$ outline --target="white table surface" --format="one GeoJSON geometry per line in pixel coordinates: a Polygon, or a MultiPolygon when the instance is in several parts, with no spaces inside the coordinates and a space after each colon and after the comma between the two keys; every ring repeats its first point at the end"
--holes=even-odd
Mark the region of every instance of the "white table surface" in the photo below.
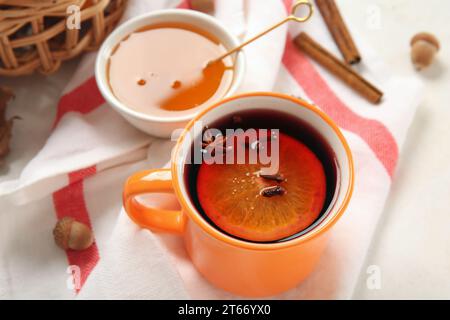
{"type": "Polygon", "coordinates": [[[411,298],[441,298],[450,299],[450,104],[450,1],[434,0],[423,1],[415,0],[366,0],[362,1],[342,0],[339,3],[346,18],[359,27],[360,32],[365,34],[368,40],[392,68],[394,72],[407,75],[413,73],[409,58],[409,42],[413,34],[420,31],[428,31],[436,35],[441,41],[441,50],[436,64],[432,68],[420,74],[425,84],[425,98],[418,110],[402,151],[399,165],[385,210],[377,228],[366,262],[366,266],[375,265],[380,267],[382,281],[380,290],[369,290],[366,285],[367,274],[362,273],[354,298],[366,299],[371,298],[390,299],[411,298]],[[379,9],[381,22],[379,29],[374,29],[367,16],[379,9]]]}
{"type": "MultiPolygon", "coordinates": [[[[385,211],[378,226],[354,295],[356,299],[450,298],[450,93],[450,0],[338,0],[342,13],[347,20],[362,33],[396,73],[407,75],[415,73],[409,59],[409,42],[413,34],[420,31],[432,31],[441,41],[441,49],[437,63],[431,68],[421,74],[426,86],[425,98],[419,109],[409,132],[385,211]],[[381,273],[381,289],[368,289],[366,284],[367,276],[364,269],[372,265],[378,266],[381,273]]],[[[56,109],[56,102],[65,84],[76,67],[77,61],[71,61],[56,74],[47,78],[37,75],[16,79],[0,78],[0,84],[5,84],[14,88],[17,98],[8,110],[8,115],[19,115],[23,118],[13,129],[12,151],[7,160],[7,165],[0,168],[0,181],[18,177],[23,167],[41,148],[50,132],[56,109]]]]}

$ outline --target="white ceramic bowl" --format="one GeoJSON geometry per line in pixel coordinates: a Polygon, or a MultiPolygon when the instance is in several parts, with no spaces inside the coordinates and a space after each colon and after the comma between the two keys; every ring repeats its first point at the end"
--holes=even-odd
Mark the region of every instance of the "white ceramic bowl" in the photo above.
{"type": "MultiPolygon", "coordinates": [[[[239,40],[216,19],[208,15],[196,11],[179,9],[164,10],[156,11],[136,17],[124,23],[114,30],[104,42],[99,51],[96,62],[95,71],[96,79],[99,89],[106,101],[128,121],[137,128],[149,134],[160,137],[170,137],[172,133],[175,129],[183,128],[207,104],[199,108],[195,108],[190,112],[180,112],[174,111],[167,115],[154,115],[142,113],[134,110],[125,105],[115,97],[110,88],[107,77],[107,64],[110,56],[115,47],[128,35],[137,30],[143,27],[164,22],[176,22],[188,24],[201,28],[219,39],[226,49],[230,49],[240,44],[239,40]]],[[[241,50],[235,57],[235,65],[233,81],[229,89],[222,98],[230,96],[235,93],[242,81],[245,69],[245,61],[243,52],[241,50]]],[[[212,100],[211,104],[217,102],[212,100]]]]}

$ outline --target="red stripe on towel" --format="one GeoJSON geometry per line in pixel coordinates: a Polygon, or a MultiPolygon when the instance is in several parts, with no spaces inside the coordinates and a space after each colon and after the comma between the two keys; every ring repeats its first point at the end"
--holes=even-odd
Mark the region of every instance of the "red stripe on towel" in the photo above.
{"type": "MultiPolygon", "coordinates": [[[[53,200],[56,213],[58,219],[65,217],[71,217],[87,225],[92,229],[92,227],[84,197],[84,179],[96,173],[96,167],[92,166],[69,174],[69,185],[61,189],[53,194],[53,200]]],[[[87,278],[99,260],[99,251],[95,242],[92,246],[85,250],[81,251],[66,250],[66,254],[68,259],[69,265],[73,265],[78,267],[80,271],[80,287],[84,284],[87,278]]],[[[78,292],[80,288],[76,288],[78,292]]]]}
{"type": "Polygon", "coordinates": [[[88,113],[92,111],[103,104],[105,101],[98,88],[96,82],[95,77],[91,77],[79,86],[72,91],[62,96],[59,102],[57,109],[57,113],[54,125],[55,127],[61,119],[66,113],[71,112],[76,112],[84,114],[88,113]]]}
{"type": "MultiPolygon", "coordinates": [[[[68,174],[69,181],[69,185],[53,193],[53,202],[58,220],[64,217],[71,217],[87,225],[92,229],[89,213],[87,209],[84,197],[84,179],[96,173],[96,165],[73,172],[68,174]]],[[[62,97],[59,102],[54,126],[56,126],[63,116],[69,112],[78,112],[84,114],[91,112],[100,106],[105,102],[97,86],[95,77],[91,77],[75,89],[62,97]]],[[[84,284],[90,274],[97,264],[100,258],[99,251],[95,242],[92,246],[85,250],[81,251],[66,250],[69,265],[73,265],[79,267],[80,271],[80,288],[75,289],[78,292],[84,284]]],[[[188,1],[184,0],[176,7],[188,9],[189,5],[188,1]]]]}
{"type": "MultiPolygon", "coordinates": [[[[288,35],[283,60],[284,65],[295,79],[301,88],[305,91],[306,95],[324,111],[342,128],[358,135],[367,143],[392,178],[394,173],[399,154],[398,146],[394,138],[391,133],[385,125],[379,121],[362,117],[353,111],[340,100],[320,75],[313,65],[301,51],[297,49],[293,43],[292,39],[288,35]]],[[[283,1],[288,11],[292,1],[287,0],[283,1]]]]}
{"type": "Polygon", "coordinates": [[[179,9],[189,9],[191,8],[190,4],[190,0],[184,0],[182,1],[181,1],[179,5],[176,7],[179,9]]]}
{"type": "Polygon", "coordinates": [[[366,142],[381,162],[391,177],[393,175],[398,157],[398,147],[396,142],[390,131],[379,121],[362,117],[354,112],[339,99],[307,59],[303,53],[296,49],[289,36],[288,38],[284,55],[283,62],[286,67],[311,100],[315,103],[324,111],[342,128],[358,135],[366,142]]]}

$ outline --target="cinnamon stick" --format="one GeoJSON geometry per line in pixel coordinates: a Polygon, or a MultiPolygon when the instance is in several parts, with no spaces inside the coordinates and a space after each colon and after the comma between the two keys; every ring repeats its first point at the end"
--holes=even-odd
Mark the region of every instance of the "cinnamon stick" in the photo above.
{"type": "Polygon", "coordinates": [[[323,17],[326,24],[345,60],[349,64],[353,64],[358,63],[361,59],[360,54],[341,15],[339,10],[334,0],[316,0],[316,4],[320,12],[323,17]]]}
{"type": "Polygon", "coordinates": [[[321,46],[303,31],[294,40],[295,45],[318,63],[347,84],[354,90],[371,102],[376,104],[380,102],[383,95],[382,92],[357,73],[349,66],[341,61],[321,46]]]}

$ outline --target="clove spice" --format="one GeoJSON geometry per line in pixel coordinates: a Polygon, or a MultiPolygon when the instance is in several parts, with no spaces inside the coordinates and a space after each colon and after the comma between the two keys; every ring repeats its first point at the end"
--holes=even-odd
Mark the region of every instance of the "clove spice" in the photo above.
{"type": "Polygon", "coordinates": [[[265,179],[269,180],[278,181],[276,182],[281,182],[285,181],[285,179],[283,175],[276,173],[278,174],[266,174],[258,173],[258,177],[259,176],[265,179]]]}
{"type": "Polygon", "coordinates": [[[286,191],[282,186],[276,185],[275,186],[271,186],[261,189],[260,194],[262,196],[267,197],[271,197],[279,195],[282,195],[286,193],[286,191]]]}
{"type": "Polygon", "coordinates": [[[213,156],[214,156],[216,148],[218,148],[224,151],[228,148],[225,146],[227,138],[227,137],[222,135],[212,136],[209,131],[206,131],[204,140],[202,143],[202,148],[208,152],[210,152],[212,157],[213,156]]]}

